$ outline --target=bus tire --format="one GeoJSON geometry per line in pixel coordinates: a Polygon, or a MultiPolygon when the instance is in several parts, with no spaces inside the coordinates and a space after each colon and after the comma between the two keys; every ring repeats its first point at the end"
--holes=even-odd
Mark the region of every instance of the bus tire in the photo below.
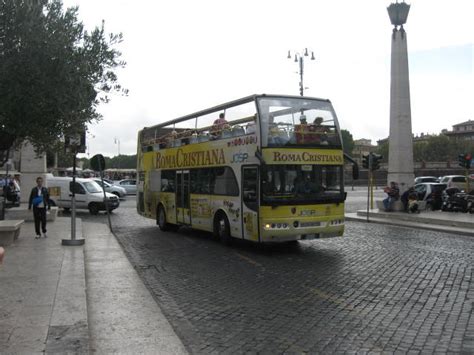
{"type": "Polygon", "coordinates": [[[171,224],[167,223],[166,217],[166,213],[164,208],[163,205],[160,204],[158,207],[157,216],[157,223],[161,231],[166,231],[170,230],[170,225],[171,224]]]}
{"type": "Polygon", "coordinates": [[[227,217],[223,211],[217,213],[215,218],[214,219],[214,234],[222,243],[226,245],[230,245],[232,241],[232,238],[230,232],[230,225],[227,217]]]}
{"type": "Polygon", "coordinates": [[[95,203],[90,203],[88,207],[89,211],[91,215],[97,215],[99,212],[99,206],[95,203]]]}

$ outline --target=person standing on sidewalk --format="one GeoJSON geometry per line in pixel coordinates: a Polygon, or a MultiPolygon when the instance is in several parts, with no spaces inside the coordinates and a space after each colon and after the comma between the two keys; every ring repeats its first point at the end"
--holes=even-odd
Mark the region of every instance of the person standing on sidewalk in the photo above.
{"type": "Polygon", "coordinates": [[[33,211],[35,227],[36,235],[35,239],[39,239],[41,237],[40,228],[41,223],[41,229],[44,238],[47,238],[46,221],[46,208],[50,209],[49,200],[49,194],[47,188],[43,187],[43,178],[39,176],[36,180],[37,186],[32,189],[30,194],[29,201],[28,209],[30,210],[33,205],[33,211]]]}

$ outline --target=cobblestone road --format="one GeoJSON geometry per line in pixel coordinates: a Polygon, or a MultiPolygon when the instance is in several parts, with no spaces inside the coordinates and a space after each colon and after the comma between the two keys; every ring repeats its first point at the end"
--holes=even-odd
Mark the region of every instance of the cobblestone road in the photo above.
{"type": "MultiPolygon", "coordinates": [[[[274,246],[260,249],[251,244],[239,243],[230,248],[215,241],[207,234],[187,230],[165,233],[159,231],[153,221],[144,219],[136,214],[132,197],[114,212],[113,221],[117,236],[131,261],[188,349],[195,353],[237,353],[241,352],[286,353],[381,352],[435,352],[474,353],[474,291],[473,278],[474,238],[381,225],[347,222],[345,238],[301,242],[293,246],[274,246]]],[[[106,221],[106,216],[90,217],[81,213],[82,218],[106,221]]]]}

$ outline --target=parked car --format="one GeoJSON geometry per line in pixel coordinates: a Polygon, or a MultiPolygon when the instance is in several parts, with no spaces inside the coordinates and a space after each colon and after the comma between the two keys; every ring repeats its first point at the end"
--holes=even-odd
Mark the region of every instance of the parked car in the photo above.
{"type": "Polygon", "coordinates": [[[127,194],[136,194],[137,188],[135,179],[124,179],[126,180],[122,180],[115,183],[115,185],[122,187],[127,191],[127,194]]]}
{"type": "Polygon", "coordinates": [[[419,176],[421,177],[416,177],[414,180],[414,184],[425,183],[431,182],[436,183],[440,182],[439,181],[437,177],[431,176],[419,176]]]}
{"type": "Polygon", "coordinates": [[[426,183],[421,183],[414,186],[415,191],[417,194],[419,201],[426,201],[426,210],[436,210],[441,209],[442,203],[443,202],[442,197],[442,192],[446,189],[447,185],[442,183],[435,183],[430,182],[426,183]]]}
{"type": "MultiPolygon", "coordinates": [[[[104,180],[104,183],[105,191],[113,194],[121,198],[125,197],[127,195],[127,191],[123,187],[111,184],[104,180]]],[[[101,179],[94,178],[93,180],[96,182],[102,187],[102,183],[101,179]]]]}
{"type": "Polygon", "coordinates": [[[452,212],[465,212],[474,213],[474,190],[469,194],[466,193],[455,187],[446,189],[443,193],[443,201],[442,210],[452,212]]]}
{"type": "MultiPolygon", "coordinates": [[[[76,209],[88,209],[90,213],[94,215],[101,211],[105,211],[106,210],[102,188],[94,181],[92,179],[76,178],[75,193],[76,209]]],[[[47,184],[50,194],[50,202],[53,206],[57,206],[65,210],[69,210],[72,206],[71,199],[70,185],[72,184],[72,177],[47,177],[47,184]]],[[[116,209],[120,204],[119,198],[116,195],[106,192],[107,203],[109,211],[116,209]]]]}
{"type": "MultiPolygon", "coordinates": [[[[448,188],[456,187],[460,189],[461,190],[466,190],[466,177],[462,175],[449,175],[443,177],[440,182],[446,184],[448,188]]],[[[470,186],[470,190],[474,188],[474,179],[469,179],[470,186]]]]}

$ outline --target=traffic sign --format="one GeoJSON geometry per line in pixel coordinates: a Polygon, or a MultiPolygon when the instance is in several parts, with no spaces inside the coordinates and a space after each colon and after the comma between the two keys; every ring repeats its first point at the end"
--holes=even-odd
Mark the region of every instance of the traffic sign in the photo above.
{"type": "Polygon", "coordinates": [[[105,170],[105,159],[102,154],[96,154],[91,158],[90,163],[91,166],[94,171],[98,171],[103,172],[101,171],[105,170]]]}

